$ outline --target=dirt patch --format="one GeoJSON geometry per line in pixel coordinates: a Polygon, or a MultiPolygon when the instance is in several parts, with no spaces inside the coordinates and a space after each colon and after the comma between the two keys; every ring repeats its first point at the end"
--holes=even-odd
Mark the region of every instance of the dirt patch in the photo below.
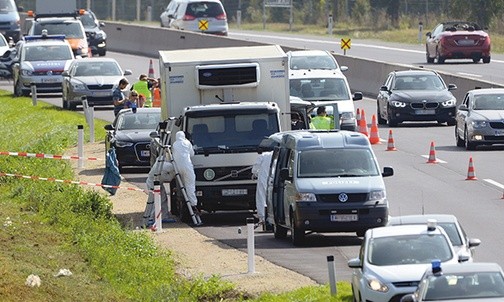
{"type": "MultiPolygon", "coordinates": [[[[207,277],[217,275],[237,285],[237,288],[251,295],[255,295],[265,292],[277,293],[290,291],[301,287],[318,284],[312,279],[274,264],[259,256],[255,256],[255,273],[247,273],[248,269],[247,254],[224,244],[202,235],[194,229],[183,223],[175,222],[176,223],[165,224],[161,233],[145,230],[141,230],[150,234],[158,245],[173,252],[178,265],[177,269],[180,273],[189,277],[200,275],[207,277]]],[[[134,229],[141,225],[147,194],[126,181],[122,181],[115,195],[108,197],[113,204],[113,211],[122,223],[134,229]]],[[[84,156],[101,158],[103,160],[85,161],[83,169],[79,169],[77,161],[71,161],[79,181],[99,184],[103,175],[105,166],[104,155],[104,142],[97,142],[84,145],[84,156]]],[[[88,188],[109,196],[102,188],[90,186],[88,188]]],[[[76,148],[67,151],[69,155],[77,155],[76,148]]]]}

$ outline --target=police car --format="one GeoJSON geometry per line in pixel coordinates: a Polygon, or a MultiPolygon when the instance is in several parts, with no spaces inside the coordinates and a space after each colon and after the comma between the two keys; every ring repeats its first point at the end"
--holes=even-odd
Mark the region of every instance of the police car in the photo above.
{"type": "Polygon", "coordinates": [[[436,220],[429,220],[425,225],[404,225],[380,227],[368,230],[365,235],[358,258],[349,260],[348,265],[353,271],[351,283],[354,301],[399,301],[402,297],[415,291],[425,271],[431,264],[432,260],[437,259],[443,264],[465,262],[470,258],[465,255],[458,255],[455,251],[448,236],[442,227],[438,227],[436,220]]]}
{"type": "Polygon", "coordinates": [[[42,35],[36,36],[26,36],[22,45],[17,54],[12,67],[13,71],[14,96],[29,96],[31,91],[31,84],[35,84],[37,93],[61,93],[62,89],[62,72],[67,69],[74,57],[70,44],[65,40],[65,36],[50,36],[45,31],[42,35]]]}

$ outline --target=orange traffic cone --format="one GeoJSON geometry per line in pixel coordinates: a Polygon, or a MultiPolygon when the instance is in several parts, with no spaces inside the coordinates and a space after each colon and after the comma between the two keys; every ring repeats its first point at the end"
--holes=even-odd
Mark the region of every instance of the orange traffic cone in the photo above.
{"type": "Polygon", "coordinates": [[[473,163],[472,157],[470,157],[469,162],[468,172],[466,180],[477,180],[477,177],[475,175],[473,163]]]}
{"type": "Polygon", "coordinates": [[[395,146],[394,140],[391,128],[389,131],[389,135],[387,147],[386,151],[395,151],[397,150],[395,146]]]}
{"type": "Polygon", "coordinates": [[[153,107],[161,107],[161,93],[159,88],[157,87],[155,88],[153,88],[152,96],[153,100],[153,107]]]}
{"type": "Polygon", "coordinates": [[[154,71],[152,59],[150,59],[149,69],[148,72],[148,76],[149,78],[153,78],[155,77],[154,75],[154,71]]]}
{"type": "Polygon", "coordinates": [[[367,120],[366,122],[364,110],[363,108],[361,111],[361,118],[359,124],[359,132],[369,137],[368,129],[367,124],[367,120]]]}
{"type": "Polygon", "coordinates": [[[360,127],[360,123],[361,117],[360,109],[358,108],[357,107],[356,116],[356,122],[358,127],[360,127]]]}
{"type": "Polygon", "coordinates": [[[429,157],[427,163],[436,163],[438,162],[436,158],[435,151],[435,149],[434,142],[431,142],[430,150],[429,155],[429,157]]]}
{"type": "Polygon", "coordinates": [[[381,143],[380,140],[377,123],[376,121],[376,117],[373,113],[372,118],[372,124],[370,130],[370,134],[369,139],[371,144],[379,144],[381,143]]]}

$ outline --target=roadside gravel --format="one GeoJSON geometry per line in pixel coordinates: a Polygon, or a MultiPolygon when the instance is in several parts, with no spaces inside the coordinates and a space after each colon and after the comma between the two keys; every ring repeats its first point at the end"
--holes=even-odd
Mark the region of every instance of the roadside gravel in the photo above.
{"type": "MultiPolygon", "coordinates": [[[[202,235],[195,229],[181,222],[164,224],[162,232],[158,233],[147,230],[139,230],[150,234],[158,245],[172,252],[177,263],[178,272],[188,277],[195,276],[201,276],[209,277],[213,275],[217,275],[224,279],[236,284],[237,288],[252,296],[265,292],[278,293],[289,291],[306,286],[318,284],[309,278],[272,263],[259,256],[255,256],[255,267],[256,273],[251,274],[247,273],[247,254],[232,247],[202,235]]],[[[141,224],[147,198],[146,192],[126,189],[137,187],[123,180],[119,186],[125,189],[117,189],[116,195],[108,197],[113,205],[113,211],[126,228],[136,231],[141,224]]],[[[99,184],[104,173],[105,162],[104,157],[104,141],[84,145],[84,157],[96,157],[102,160],[84,162],[84,169],[79,169],[76,161],[72,162],[76,176],[81,181],[99,184]]],[[[89,186],[89,188],[108,195],[102,188],[89,186]]],[[[68,155],[77,155],[76,147],[67,151],[68,155]]]]}

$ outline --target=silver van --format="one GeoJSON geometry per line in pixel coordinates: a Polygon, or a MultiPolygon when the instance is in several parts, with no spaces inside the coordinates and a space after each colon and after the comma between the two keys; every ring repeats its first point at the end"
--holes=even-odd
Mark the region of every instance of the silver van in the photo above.
{"type": "Polygon", "coordinates": [[[12,38],[13,42],[17,42],[20,38],[20,17],[18,11],[23,11],[23,7],[17,7],[14,0],[0,0],[0,32],[4,35],[6,39],[12,38]]]}
{"type": "Polygon", "coordinates": [[[169,26],[175,29],[204,33],[224,36],[228,36],[228,26],[227,15],[221,1],[217,0],[171,0],[177,3],[176,8],[174,13],[167,16],[171,19],[169,26]]]}
{"type": "Polygon", "coordinates": [[[293,245],[300,245],[304,243],[307,232],[355,232],[362,237],[367,229],[387,225],[389,209],[383,177],[393,176],[393,168],[385,166],[381,174],[378,163],[368,138],[363,134],[346,130],[312,131],[300,130],[274,134],[269,138],[278,141],[278,146],[274,149],[271,162],[270,176],[267,189],[267,222],[272,224],[275,238],[285,238],[290,230],[293,245]]]}

